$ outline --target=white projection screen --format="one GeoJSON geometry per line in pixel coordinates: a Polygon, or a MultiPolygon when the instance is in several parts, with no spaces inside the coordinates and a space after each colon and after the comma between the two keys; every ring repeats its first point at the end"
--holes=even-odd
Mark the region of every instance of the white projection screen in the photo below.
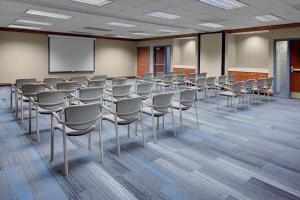
{"type": "Polygon", "coordinates": [[[95,39],[91,38],[73,37],[68,36],[64,36],[48,35],[49,47],[49,73],[70,72],[95,72],[95,39]]]}

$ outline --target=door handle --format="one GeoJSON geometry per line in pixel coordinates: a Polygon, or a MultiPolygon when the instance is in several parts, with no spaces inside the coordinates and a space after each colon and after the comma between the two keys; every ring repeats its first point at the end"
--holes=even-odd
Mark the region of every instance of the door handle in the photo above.
{"type": "Polygon", "coordinates": [[[295,72],[294,71],[294,67],[292,65],[291,67],[291,73],[295,72]]]}

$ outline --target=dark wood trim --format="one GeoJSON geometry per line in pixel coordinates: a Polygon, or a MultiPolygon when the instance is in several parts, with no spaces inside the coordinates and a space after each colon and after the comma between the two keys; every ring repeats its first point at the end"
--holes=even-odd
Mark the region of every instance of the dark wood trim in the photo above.
{"type": "Polygon", "coordinates": [[[197,73],[200,74],[200,64],[201,50],[201,35],[199,32],[198,37],[198,45],[197,60],[197,73]]]}
{"type": "Polygon", "coordinates": [[[226,55],[225,53],[226,49],[225,45],[226,47],[226,36],[225,32],[222,32],[222,53],[221,68],[221,75],[225,75],[225,63],[226,55]]]}
{"type": "Polygon", "coordinates": [[[290,28],[296,28],[300,27],[300,23],[294,23],[290,24],[285,24],[275,25],[265,26],[255,27],[239,29],[225,30],[223,31],[226,33],[231,33],[248,32],[256,31],[269,30],[283,29],[290,28]]]}
{"type": "Polygon", "coordinates": [[[193,33],[191,34],[186,34],[178,35],[166,36],[156,37],[148,38],[138,39],[135,41],[146,41],[157,40],[172,39],[180,38],[191,37],[197,37],[198,33],[193,33]]]}
{"type": "Polygon", "coordinates": [[[40,34],[49,35],[47,34],[58,35],[66,36],[83,37],[89,38],[104,39],[114,40],[125,41],[138,41],[137,39],[123,38],[119,38],[104,36],[89,35],[75,34],[71,33],[55,32],[46,31],[34,30],[19,29],[11,28],[0,27],[0,31],[18,32],[25,33],[40,34]]]}

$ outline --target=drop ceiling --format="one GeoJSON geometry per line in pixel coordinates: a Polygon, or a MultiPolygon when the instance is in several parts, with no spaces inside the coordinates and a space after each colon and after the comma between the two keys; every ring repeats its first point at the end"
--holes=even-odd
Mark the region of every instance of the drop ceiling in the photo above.
{"type": "Polygon", "coordinates": [[[72,0],[0,0],[0,27],[7,27],[10,25],[22,25],[38,27],[45,31],[71,33],[89,34],[99,36],[122,37],[136,39],[195,33],[200,32],[212,32],[224,30],[245,28],[263,26],[281,24],[296,23],[300,22],[300,0],[240,0],[249,6],[228,10],[212,6],[197,0],[112,0],[112,2],[102,6],[93,5],[76,2],[72,0]],[[72,16],[72,18],[65,20],[27,14],[25,12],[30,9],[72,16]],[[161,12],[180,16],[180,18],[172,19],[165,19],[144,15],[153,12],[161,12]],[[279,21],[263,22],[254,18],[261,15],[275,15],[283,19],[279,21]],[[50,26],[46,26],[35,24],[25,24],[20,22],[20,20],[35,21],[53,24],[50,26]],[[109,25],[110,22],[115,22],[135,25],[131,27],[121,27],[109,25]],[[201,26],[198,24],[205,24],[208,23],[216,23],[223,26],[215,28],[201,26]],[[133,34],[135,33],[146,33],[144,34],[133,34]],[[168,30],[163,32],[158,30],[168,30]]]}

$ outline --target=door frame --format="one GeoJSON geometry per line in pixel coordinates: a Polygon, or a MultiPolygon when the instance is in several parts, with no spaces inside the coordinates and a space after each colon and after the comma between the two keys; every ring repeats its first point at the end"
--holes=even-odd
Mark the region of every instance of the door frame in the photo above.
{"type": "Polygon", "coordinates": [[[287,71],[288,69],[287,78],[286,76],[287,80],[288,98],[291,98],[291,83],[290,85],[291,77],[291,44],[290,46],[291,41],[300,40],[300,38],[288,38],[284,39],[274,39],[273,44],[273,68],[274,86],[275,90],[274,95],[276,91],[276,82],[277,78],[276,76],[277,72],[276,68],[277,62],[276,47],[276,43],[282,41],[287,41],[288,45],[288,49],[287,56],[288,57],[287,62],[287,71]]]}
{"type": "MultiPolygon", "coordinates": [[[[156,70],[155,66],[156,62],[155,64],[156,58],[156,48],[163,48],[170,47],[170,69],[172,69],[172,46],[170,45],[156,45],[158,46],[153,46],[153,67],[152,65],[153,69],[153,74],[157,75],[156,74],[156,70]]],[[[166,51],[164,51],[164,67],[166,68],[167,61],[166,60],[166,51]]],[[[165,68],[164,71],[166,74],[165,68]]]]}
{"type": "Polygon", "coordinates": [[[149,69],[149,73],[151,70],[151,46],[138,46],[136,50],[137,50],[136,54],[137,52],[137,61],[136,59],[137,62],[136,75],[138,75],[138,48],[149,48],[149,56],[148,54],[149,58],[149,65],[148,63],[149,69]]]}

